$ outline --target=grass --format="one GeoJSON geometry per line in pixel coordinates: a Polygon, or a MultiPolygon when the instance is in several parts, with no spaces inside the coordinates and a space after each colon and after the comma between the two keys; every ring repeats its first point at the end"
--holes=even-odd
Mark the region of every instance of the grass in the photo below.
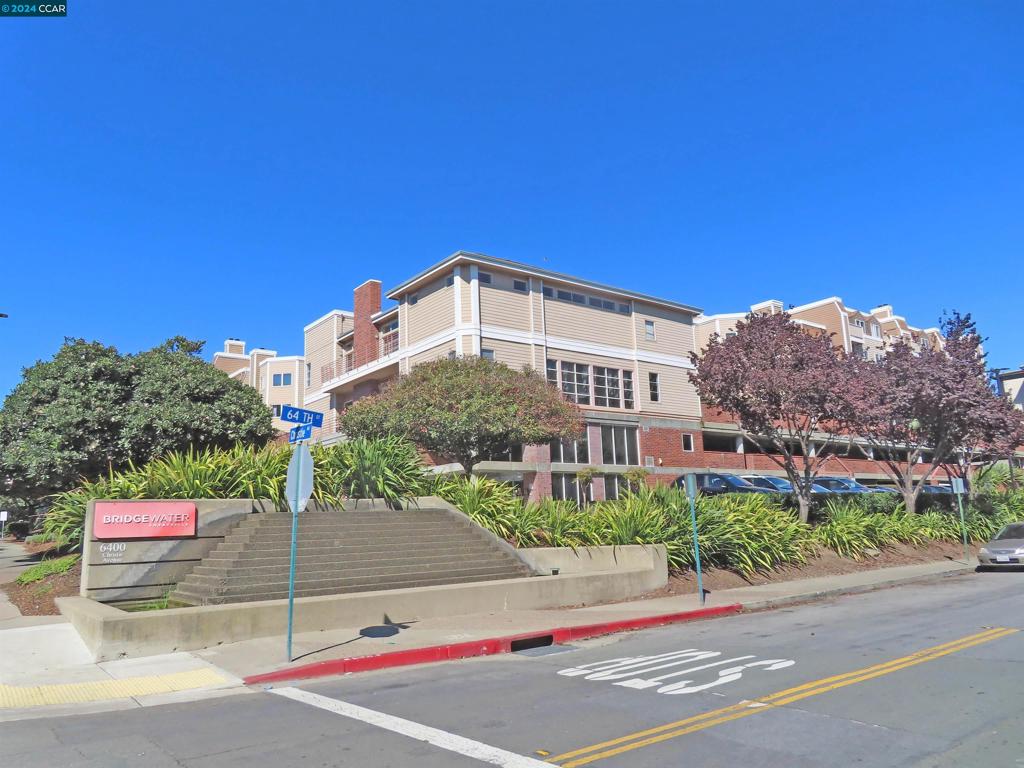
{"type": "Polygon", "coordinates": [[[79,554],[74,554],[61,557],[44,560],[22,572],[16,579],[16,583],[24,585],[40,581],[51,575],[65,573],[72,569],[79,560],[79,554]]]}

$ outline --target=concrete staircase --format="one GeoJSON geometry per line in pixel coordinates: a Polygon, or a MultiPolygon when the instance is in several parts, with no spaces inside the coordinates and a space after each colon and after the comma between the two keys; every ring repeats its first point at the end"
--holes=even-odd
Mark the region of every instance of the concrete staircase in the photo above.
{"type": "MultiPolygon", "coordinates": [[[[445,509],[417,508],[397,510],[377,509],[351,510],[322,509],[300,513],[297,550],[296,597],[303,597],[533,576],[529,567],[504,543],[457,512],[445,509]]],[[[291,513],[259,513],[244,520],[179,584],[168,600],[177,605],[203,605],[287,598],[291,533],[291,513]]]]}

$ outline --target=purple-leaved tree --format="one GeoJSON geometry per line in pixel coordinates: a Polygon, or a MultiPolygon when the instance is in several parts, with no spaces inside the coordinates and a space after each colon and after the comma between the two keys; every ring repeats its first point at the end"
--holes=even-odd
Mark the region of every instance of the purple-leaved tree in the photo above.
{"type": "Polygon", "coordinates": [[[785,313],[770,315],[751,314],[737,324],[735,336],[724,338],[715,335],[702,353],[690,355],[696,370],[689,375],[704,403],[715,406],[735,416],[745,437],[767,454],[787,475],[792,485],[801,521],[808,521],[813,483],[850,421],[850,400],[846,395],[852,369],[846,356],[836,351],[829,335],[803,330],[785,313]]]}

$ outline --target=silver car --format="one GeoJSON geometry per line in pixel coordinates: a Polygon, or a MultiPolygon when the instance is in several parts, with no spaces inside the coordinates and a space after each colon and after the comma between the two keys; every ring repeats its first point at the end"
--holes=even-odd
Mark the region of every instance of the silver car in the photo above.
{"type": "Polygon", "coordinates": [[[1007,525],[995,535],[992,540],[979,550],[978,557],[980,566],[984,568],[995,567],[1018,566],[1024,563],[1024,522],[1015,522],[1007,525]]]}

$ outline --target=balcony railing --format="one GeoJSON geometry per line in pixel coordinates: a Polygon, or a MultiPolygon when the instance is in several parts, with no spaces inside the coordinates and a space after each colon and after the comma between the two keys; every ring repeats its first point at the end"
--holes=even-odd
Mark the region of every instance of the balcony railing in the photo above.
{"type": "Polygon", "coordinates": [[[399,345],[399,331],[396,330],[383,334],[379,338],[379,355],[383,357],[398,351],[399,345]]]}
{"type": "Polygon", "coordinates": [[[330,381],[347,373],[354,367],[353,362],[353,352],[348,351],[342,353],[337,362],[322,366],[321,371],[321,383],[330,381]]]}

